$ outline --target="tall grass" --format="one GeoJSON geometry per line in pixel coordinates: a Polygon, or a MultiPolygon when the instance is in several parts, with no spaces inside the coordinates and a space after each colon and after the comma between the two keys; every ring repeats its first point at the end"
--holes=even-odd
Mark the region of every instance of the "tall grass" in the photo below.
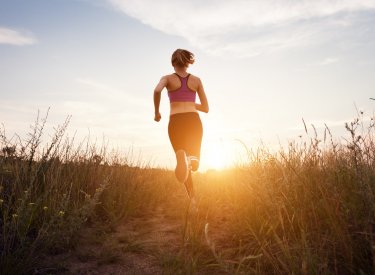
{"type": "MultiPolygon", "coordinates": [[[[215,200],[208,205],[216,210],[210,210],[212,219],[206,222],[216,224],[217,246],[222,245],[213,252],[219,264],[227,263],[224,268],[232,273],[281,274],[371,274],[375,272],[374,259],[375,168],[374,119],[365,127],[362,119],[358,118],[345,125],[350,137],[344,142],[336,142],[326,127],[323,137],[319,138],[314,128],[313,135],[308,141],[291,142],[287,148],[273,154],[268,152],[267,148],[260,148],[254,153],[249,153],[250,163],[219,176],[207,175],[201,182],[211,182],[211,184],[202,184],[199,193],[203,196],[202,201],[212,200],[214,194],[215,200]],[[222,222],[223,216],[228,221],[222,222]],[[213,193],[212,188],[218,189],[213,193]]],[[[215,239],[206,237],[211,246],[215,239]]]]}
{"type": "Polygon", "coordinates": [[[198,212],[191,211],[183,186],[177,183],[171,171],[148,168],[141,163],[132,163],[126,157],[109,151],[105,146],[99,147],[88,142],[77,145],[64,134],[69,120],[59,127],[48,143],[41,142],[45,119],[37,119],[34,130],[26,140],[15,138],[9,140],[1,132],[0,185],[1,233],[0,240],[1,252],[0,273],[26,273],[32,270],[41,252],[56,253],[74,247],[78,231],[91,223],[100,223],[112,227],[131,216],[136,217],[161,207],[169,221],[179,223],[180,241],[178,251],[160,249],[155,253],[166,273],[245,274],[375,274],[374,250],[375,178],[375,122],[372,118],[366,126],[361,113],[358,118],[346,124],[347,138],[341,141],[332,136],[327,126],[320,138],[313,126],[303,137],[274,153],[263,147],[248,152],[249,162],[229,170],[194,174],[198,205],[198,212]]]}
{"type": "Polygon", "coordinates": [[[142,163],[136,163],[127,156],[122,156],[113,151],[109,155],[105,146],[99,147],[87,141],[78,143],[72,138],[67,137],[66,132],[69,121],[69,116],[64,123],[56,128],[54,133],[47,141],[43,140],[46,123],[47,115],[42,119],[39,115],[25,141],[16,135],[8,139],[3,128],[0,132],[0,146],[2,150],[0,154],[0,274],[17,274],[31,272],[38,264],[38,258],[44,253],[58,253],[73,247],[76,242],[77,233],[86,223],[100,222],[112,228],[119,221],[147,206],[157,203],[157,199],[148,203],[147,198],[155,192],[155,174],[164,174],[161,169],[141,169],[142,163]]]}

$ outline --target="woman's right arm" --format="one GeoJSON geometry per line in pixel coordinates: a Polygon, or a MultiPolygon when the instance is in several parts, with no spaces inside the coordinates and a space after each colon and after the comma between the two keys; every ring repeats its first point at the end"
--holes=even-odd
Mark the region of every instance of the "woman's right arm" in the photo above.
{"type": "Polygon", "coordinates": [[[155,113],[154,120],[158,122],[160,121],[161,117],[161,115],[159,109],[161,97],[161,93],[163,89],[167,86],[168,81],[167,76],[163,76],[157,85],[154,90],[154,97],[153,95],[154,103],[155,113]]]}
{"type": "Polygon", "coordinates": [[[209,109],[208,101],[203,87],[202,81],[198,78],[199,82],[197,92],[200,100],[200,104],[197,104],[196,102],[195,106],[197,110],[203,112],[208,113],[209,109]]]}

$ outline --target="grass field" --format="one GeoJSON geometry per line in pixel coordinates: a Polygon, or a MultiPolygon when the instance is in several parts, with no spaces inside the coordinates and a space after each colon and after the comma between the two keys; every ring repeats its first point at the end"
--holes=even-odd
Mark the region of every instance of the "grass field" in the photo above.
{"type": "Polygon", "coordinates": [[[149,168],[141,163],[133,163],[127,158],[105,148],[86,143],[78,145],[71,139],[66,138],[65,133],[69,120],[57,128],[54,136],[50,137],[48,143],[42,143],[45,119],[37,119],[32,133],[28,137],[8,139],[1,131],[0,184],[0,274],[61,274],[80,273],[101,274],[105,273],[158,274],[375,274],[374,216],[375,212],[375,168],[374,119],[364,126],[362,117],[347,123],[348,141],[337,143],[327,127],[322,138],[307,129],[305,137],[290,143],[288,147],[271,154],[266,147],[248,151],[248,161],[232,169],[194,174],[198,204],[198,211],[191,210],[183,186],[176,181],[173,171],[149,168]]]}

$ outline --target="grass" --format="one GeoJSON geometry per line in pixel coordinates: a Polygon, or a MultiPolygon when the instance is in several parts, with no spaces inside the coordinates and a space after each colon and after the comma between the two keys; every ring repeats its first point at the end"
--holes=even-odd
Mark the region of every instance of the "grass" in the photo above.
{"type": "MultiPolygon", "coordinates": [[[[193,274],[198,273],[221,274],[375,274],[374,248],[375,180],[375,162],[374,119],[366,124],[361,113],[358,118],[346,124],[348,140],[336,141],[327,127],[320,138],[313,127],[311,134],[305,126],[306,134],[274,154],[264,147],[248,153],[249,162],[229,170],[208,172],[194,175],[198,198],[198,212],[188,211],[188,202],[182,186],[177,184],[172,171],[149,168],[145,165],[132,163],[125,157],[89,143],[77,145],[65,136],[68,120],[56,129],[55,135],[43,147],[41,142],[46,119],[37,119],[32,133],[24,140],[18,138],[8,139],[1,133],[0,145],[3,149],[0,159],[0,248],[0,274],[31,273],[37,266],[38,258],[42,254],[60,253],[74,248],[79,234],[92,224],[98,224],[110,235],[119,225],[139,217],[139,231],[146,231],[143,235],[122,236],[104,246],[105,253],[96,253],[98,265],[115,264],[121,260],[121,253],[147,253],[154,256],[160,267],[168,274],[193,274]],[[152,229],[145,228],[160,207],[164,216],[159,221],[177,224],[177,231],[167,230],[162,234],[174,234],[175,241],[168,247],[169,240],[157,245],[137,239],[164,225],[155,223],[152,229]]],[[[83,254],[85,259],[92,256],[83,254]]]]}

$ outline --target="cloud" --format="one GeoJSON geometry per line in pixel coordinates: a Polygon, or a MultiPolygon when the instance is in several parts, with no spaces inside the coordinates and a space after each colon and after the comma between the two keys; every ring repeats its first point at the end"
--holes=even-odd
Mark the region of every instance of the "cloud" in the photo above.
{"type": "Polygon", "coordinates": [[[332,18],[331,26],[344,28],[350,26],[352,18],[335,18],[336,16],[375,9],[375,0],[369,0],[270,0],[254,1],[236,0],[232,1],[216,0],[199,1],[165,0],[154,1],[150,0],[106,0],[117,9],[149,26],[168,34],[181,36],[189,41],[191,45],[215,54],[221,54],[237,52],[241,55],[252,56],[271,51],[309,44],[316,38],[320,36],[320,31],[324,32],[324,26],[318,23],[332,18]]]}
{"type": "Polygon", "coordinates": [[[2,27],[0,27],[0,44],[7,44],[20,46],[27,45],[31,45],[37,43],[37,40],[31,33],[23,31],[18,31],[13,29],[2,27]]]}
{"type": "MultiPolygon", "coordinates": [[[[124,91],[90,77],[79,77],[74,80],[79,84],[88,88],[89,89],[85,91],[90,93],[85,99],[85,101],[92,100],[94,101],[97,100],[100,102],[110,101],[110,102],[114,101],[121,106],[125,103],[134,107],[145,106],[145,101],[143,98],[124,91]]],[[[84,90],[81,91],[83,94],[84,90]]]]}
{"type": "Polygon", "coordinates": [[[324,61],[319,62],[319,65],[324,66],[325,66],[339,62],[339,59],[338,58],[328,57],[323,60],[324,61]]]}

